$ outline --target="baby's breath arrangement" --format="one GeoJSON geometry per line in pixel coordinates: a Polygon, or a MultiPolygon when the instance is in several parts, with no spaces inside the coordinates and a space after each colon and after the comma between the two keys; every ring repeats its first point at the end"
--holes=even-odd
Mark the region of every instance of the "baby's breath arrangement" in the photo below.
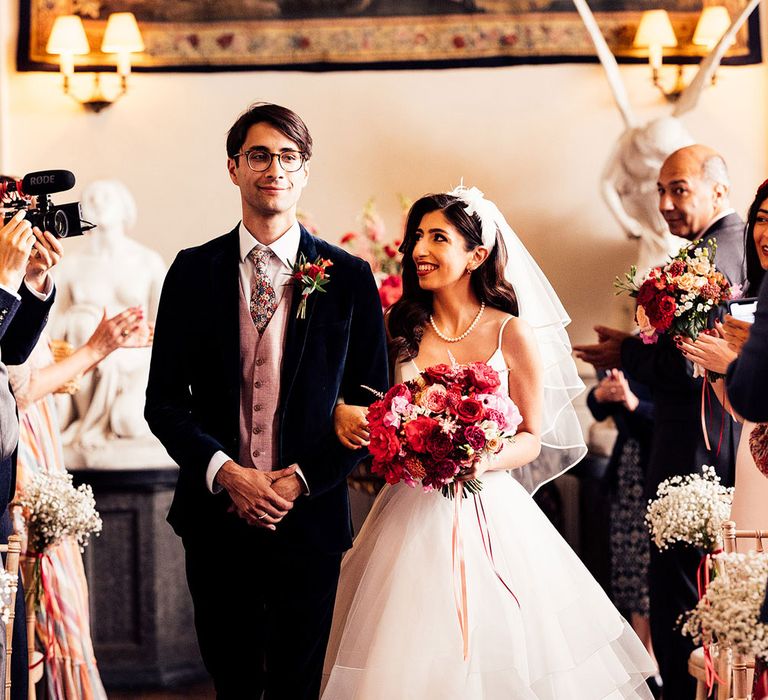
{"type": "Polygon", "coordinates": [[[11,596],[16,592],[18,584],[18,575],[13,575],[4,569],[0,569],[0,619],[3,623],[8,624],[12,610],[11,601],[11,596]]]}
{"type": "Polygon", "coordinates": [[[736,653],[751,657],[756,656],[768,657],[768,626],[759,621],[760,609],[764,598],[768,573],[768,553],[762,552],[714,554],[716,560],[723,563],[726,575],[716,577],[708,586],[705,594],[694,608],[684,616],[683,633],[692,637],[697,644],[712,635],[720,643],[729,644],[736,653]]]}
{"type": "Polygon", "coordinates": [[[734,489],[722,486],[714,468],[704,464],[701,474],[692,474],[672,477],[663,481],[658,487],[656,499],[650,501],[645,518],[650,530],[654,543],[662,550],[677,542],[682,542],[711,551],[715,550],[721,542],[721,526],[728,519],[734,489]]]}
{"type": "Polygon", "coordinates": [[[74,488],[71,474],[64,473],[60,474],[38,473],[31,478],[17,502],[22,509],[27,528],[27,557],[34,557],[35,562],[31,581],[25,581],[27,596],[36,608],[39,604],[42,584],[40,562],[48,550],[67,537],[72,537],[83,551],[91,534],[100,534],[102,527],[102,521],[95,507],[95,500],[90,486],[84,484],[74,488]]]}

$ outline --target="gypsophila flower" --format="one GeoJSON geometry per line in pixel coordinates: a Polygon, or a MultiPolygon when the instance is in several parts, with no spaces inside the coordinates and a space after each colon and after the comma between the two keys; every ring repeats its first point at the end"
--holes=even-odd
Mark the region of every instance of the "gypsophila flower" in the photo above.
{"type": "Polygon", "coordinates": [[[95,507],[95,500],[90,486],[84,484],[74,488],[71,474],[52,474],[40,473],[33,476],[25,487],[18,501],[23,511],[28,530],[27,553],[42,554],[66,537],[73,537],[82,550],[87,545],[90,535],[101,533],[102,521],[95,507]]]}
{"type": "Polygon", "coordinates": [[[662,550],[677,542],[681,542],[712,551],[717,547],[720,541],[722,523],[728,519],[734,489],[722,486],[714,468],[704,464],[701,474],[691,474],[683,476],[675,476],[665,480],[659,485],[656,499],[650,501],[645,518],[648,525],[654,542],[662,550]]]}
{"type": "Polygon", "coordinates": [[[756,656],[768,657],[768,626],[759,621],[760,610],[765,594],[768,571],[768,553],[761,552],[718,554],[714,557],[726,574],[716,576],[695,608],[681,617],[683,634],[690,635],[697,644],[713,636],[719,643],[730,645],[735,652],[749,657],[756,656]]]}

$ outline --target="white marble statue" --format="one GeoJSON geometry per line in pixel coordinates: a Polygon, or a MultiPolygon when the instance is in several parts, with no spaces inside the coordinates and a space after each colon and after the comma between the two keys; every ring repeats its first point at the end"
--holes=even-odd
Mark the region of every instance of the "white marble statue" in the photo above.
{"type": "Polygon", "coordinates": [[[136,222],[136,205],[128,189],[118,180],[98,180],[88,185],[82,193],[82,217],[97,226],[87,234],[83,250],[64,255],[56,273],[57,296],[52,314],[51,329],[53,338],[63,338],[78,348],[87,340],[105,313],[111,316],[129,307],[141,307],[147,322],[147,330],[137,347],[127,347],[116,351],[79,381],[80,389],[74,396],[63,395],[60,401],[62,431],[69,466],[108,467],[161,466],[172,463],[170,458],[151,433],[143,417],[144,396],[147,382],[151,348],[151,335],[166,267],[159,254],[127,236],[126,232],[136,222]]]}
{"type": "Polygon", "coordinates": [[[637,268],[643,271],[665,260],[669,252],[676,252],[679,248],[679,240],[675,241],[658,209],[657,179],[662,162],[675,150],[695,143],[679,117],[696,107],[702,90],[709,84],[725,52],[738,31],[758,4],[760,0],[751,0],[733,22],[718,43],[702,61],[694,78],[674,103],[671,113],[643,124],[634,114],[615,59],[597,24],[586,0],[573,0],[595,47],[625,127],[602,174],[601,189],[604,198],[614,216],[627,235],[639,240],[637,268]]]}

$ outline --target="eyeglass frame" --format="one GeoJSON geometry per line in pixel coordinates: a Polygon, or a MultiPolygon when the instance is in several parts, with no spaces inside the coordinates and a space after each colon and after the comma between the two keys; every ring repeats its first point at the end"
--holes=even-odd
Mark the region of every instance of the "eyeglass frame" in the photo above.
{"type": "Polygon", "coordinates": [[[248,151],[236,153],[231,158],[235,159],[242,156],[245,157],[248,168],[254,172],[265,172],[270,169],[276,157],[279,165],[284,172],[289,173],[298,172],[307,160],[307,156],[305,152],[297,149],[288,149],[278,152],[271,152],[262,148],[255,148],[248,151]],[[299,167],[295,170],[290,171],[286,169],[281,160],[281,156],[287,153],[299,153],[301,160],[299,167]],[[264,169],[260,170],[256,170],[251,166],[249,156],[253,153],[258,153],[270,156],[270,161],[264,169]]]}

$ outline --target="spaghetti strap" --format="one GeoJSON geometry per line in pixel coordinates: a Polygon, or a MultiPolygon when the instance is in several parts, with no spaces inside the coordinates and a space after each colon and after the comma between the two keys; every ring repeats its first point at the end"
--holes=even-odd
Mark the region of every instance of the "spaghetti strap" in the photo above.
{"type": "Polygon", "coordinates": [[[497,352],[501,350],[502,340],[504,330],[507,324],[514,316],[509,315],[502,323],[499,331],[497,348],[497,352]]]}

